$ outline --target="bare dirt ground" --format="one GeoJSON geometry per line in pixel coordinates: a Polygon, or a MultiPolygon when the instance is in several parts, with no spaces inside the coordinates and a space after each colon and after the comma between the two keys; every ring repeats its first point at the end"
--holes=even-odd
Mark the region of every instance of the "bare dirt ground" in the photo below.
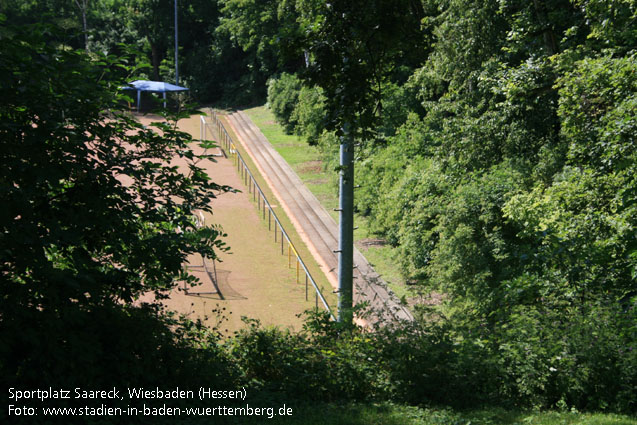
{"type": "MultiPolygon", "coordinates": [[[[163,303],[168,308],[187,315],[192,319],[200,319],[213,328],[219,321],[216,311],[222,310],[227,319],[220,328],[231,332],[242,327],[241,316],[255,318],[267,325],[279,325],[299,329],[303,321],[296,316],[314,305],[313,297],[306,303],[304,283],[296,283],[296,272],[287,266],[287,255],[282,256],[279,248],[272,240],[272,235],[262,221],[231,161],[220,156],[215,163],[206,159],[197,165],[205,169],[214,182],[241,190],[241,193],[222,193],[212,203],[213,213],[205,216],[205,225],[218,224],[227,235],[225,241],[231,248],[230,252],[219,254],[221,262],[216,263],[217,282],[221,293],[217,292],[210,275],[201,267],[202,259],[198,255],[189,258],[191,272],[202,280],[202,285],[191,289],[187,293],[181,288],[174,289],[163,303]]],[[[199,138],[199,115],[179,121],[179,128],[189,133],[195,138],[199,138]]],[[[155,116],[141,116],[137,117],[145,126],[161,119],[155,116]]],[[[213,263],[206,259],[207,270],[213,272],[213,263]]],[[[175,160],[175,165],[186,165],[182,160],[175,160]]],[[[147,301],[153,298],[147,294],[142,301],[147,301]]],[[[192,147],[197,152],[202,152],[200,147],[192,147]]],[[[218,153],[220,149],[213,149],[211,153],[218,153]]]]}
{"type": "Polygon", "coordinates": [[[379,247],[387,245],[387,244],[386,240],[378,238],[366,238],[357,242],[358,246],[363,249],[367,250],[371,247],[379,247]]]}

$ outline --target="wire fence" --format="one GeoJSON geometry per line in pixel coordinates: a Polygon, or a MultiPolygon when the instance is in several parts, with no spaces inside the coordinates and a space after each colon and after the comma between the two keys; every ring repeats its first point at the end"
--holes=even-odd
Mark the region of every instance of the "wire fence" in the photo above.
{"type": "Polygon", "coordinates": [[[295,258],[296,274],[296,280],[299,284],[301,269],[305,276],[305,300],[309,301],[309,290],[310,284],[315,291],[315,305],[317,309],[320,301],[333,320],[336,320],[319,287],[312,276],[273,209],[271,205],[242,156],[238,151],[235,143],[220,120],[215,111],[211,111],[209,123],[204,116],[200,116],[200,134],[201,140],[207,140],[208,133],[229,153],[228,157],[236,163],[237,170],[241,178],[248,189],[248,193],[256,203],[262,219],[266,221],[266,211],[269,231],[274,230],[274,242],[280,244],[281,254],[285,254],[285,246],[287,246],[288,268],[292,268],[292,259],[295,258]]]}

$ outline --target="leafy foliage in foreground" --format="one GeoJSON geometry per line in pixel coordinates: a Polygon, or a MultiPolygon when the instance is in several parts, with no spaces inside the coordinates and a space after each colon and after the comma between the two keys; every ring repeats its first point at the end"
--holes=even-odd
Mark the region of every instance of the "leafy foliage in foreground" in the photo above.
{"type": "Polygon", "coordinates": [[[224,247],[215,230],[199,230],[194,227],[192,212],[198,209],[208,211],[215,191],[225,189],[213,183],[195,164],[195,157],[189,147],[190,136],[177,130],[173,123],[155,123],[162,134],[117,111],[123,95],[114,95],[122,81],[110,79],[109,74],[123,65],[106,58],[96,66],[79,53],[56,48],[37,36],[42,29],[8,27],[3,32],[2,104],[0,130],[2,137],[1,203],[7,207],[2,210],[2,275],[13,283],[6,290],[26,305],[48,308],[47,303],[99,303],[105,300],[130,301],[143,290],[167,290],[179,279],[191,279],[182,273],[182,262],[189,253],[198,252],[214,257],[213,248],[224,247]],[[175,157],[185,158],[190,164],[186,171],[167,164],[175,157]]]}
{"type": "Polygon", "coordinates": [[[164,379],[168,382],[190,382],[194,374],[203,374],[213,382],[228,374],[222,357],[206,337],[200,338],[211,350],[196,351],[190,341],[199,339],[198,326],[161,318],[156,308],[130,306],[142,293],[153,291],[160,297],[179,282],[196,283],[182,268],[187,256],[195,251],[214,259],[216,251],[225,249],[221,232],[214,228],[197,229],[193,217],[195,210],[208,211],[216,192],[228,189],[217,185],[196,165],[198,159],[189,148],[190,136],[176,130],[175,122],[156,123],[157,131],[118,111],[125,98],[121,94],[119,76],[126,64],[109,56],[91,61],[86,54],[56,45],[56,28],[45,26],[14,26],[3,23],[0,32],[0,95],[4,99],[0,108],[0,325],[0,372],[6,385],[22,389],[87,387],[103,388],[117,384],[138,385],[164,379]],[[181,169],[169,163],[176,157],[184,158],[188,165],[181,169]],[[194,372],[195,364],[206,370],[194,372]]]}
{"type": "Polygon", "coordinates": [[[616,306],[595,306],[587,311],[547,309],[539,314],[533,309],[518,308],[508,321],[491,328],[485,323],[438,318],[430,323],[415,323],[381,327],[372,332],[342,328],[320,313],[309,318],[304,332],[299,333],[260,327],[255,321],[231,341],[231,354],[250,386],[271,393],[282,393],[291,398],[313,401],[377,401],[388,400],[415,405],[427,404],[448,405],[458,408],[474,408],[481,405],[517,406],[529,408],[570,408],[596,410],[632,411],[635,394],[635,352],[623,349],[631,338],[624,332],[637,318],[634,313],[621,312],[616,306]]]}

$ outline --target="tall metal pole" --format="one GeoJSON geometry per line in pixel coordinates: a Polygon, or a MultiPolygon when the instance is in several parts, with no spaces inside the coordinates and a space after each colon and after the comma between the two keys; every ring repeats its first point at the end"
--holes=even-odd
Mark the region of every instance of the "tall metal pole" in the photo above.
{"type": "Polygon", "coordinates": [[[178,13],[177,15],[178,7],[178,0],[174,0],[174,19],[175,37],[174,35],[175,43],[175,73],[176,85],[179,85],[179,81],[178,60],[178,13]]]}
{"type": "Polygon", "coordinates": [[[338,322],[351,323],[353,318],[353,209],[354,187],[354,144],[348,123],[343,126],[343,135],[341,139],[340,150],[339,195],[339,235],[338,290],[338,322]]]}

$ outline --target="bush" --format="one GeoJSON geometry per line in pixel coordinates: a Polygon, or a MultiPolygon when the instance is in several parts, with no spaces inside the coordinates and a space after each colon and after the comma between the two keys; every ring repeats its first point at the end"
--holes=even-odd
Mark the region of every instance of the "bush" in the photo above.
{"type": "Polygon", "coordinates": [[[296,123],[294,131],[298,135],[303,137],[312,145],[316,145],[325,127],[325,98],[320,88],[315,87],[311,88],[307,87],[302,87],[299,93],[297,102],[292,113],[291,121],[296,123]]]}
{"type": "MultiPolygon", "coordinates": [[[[114,387],[125,393],[127,388],[191,389],[195,391],[203,384],[213,387],[230,388],[239,383],[239,374],[232,361],[218,343],[218,337],[198,323],[162,316],[155,306],[128,307],[112,304],[95,306],[89,310],[79,307],[67,307],[60,312],[36,311],[26,308],[15,308],[0,323],[3,342],[0,348],[0,373],[6,388],[26,389],[51,388],[71,389],[75,388],[104,390],[114,387]]],[[[55,400],[35,401],[30,406],[79,407],[89,405],[99,406],[102,400],[55,400]]],[[[0,411],[0,422],[22,424],[40,423],[28,417],[5,417],[7,409],[0,411]]],[[[103,423],[131,423],[129,417],[110,419],[103,423]]],[[[58,420],[45,423],[70,423],[69,417],[60,416],[58,420]]],[[[119,403],[115,401],[111,406],[126,408],[126,403],[135,404],[130,401],[119,403]]],[[[181,407],[192,407],[195,400],[184,400],[181,407]]],[[[7,391],[2,399],[6,405],[15,403],[6,399],[7,391]]],[[[146,405],[153,405],[153,400],[145,400],[146,405]]]]}
{"type": "Polygon", "coordinates": [[[466,408],[488,405],[543,409],[566,407],[585,410],[635,411],[635,346],[637,340],[634,331],[626,331],[637,319],[634,306],[628,309],[600,303],[590,303],[582,307],[550,308],[532,305],[514,307],[501,322],[493,325],[473,314],[458,310],[449,316],[435,315],[424,321],[381,327],[374,331],[346,328],[321,314],[311,316],[303,333],[293,333],[275,328],[263,328],[255,320],[232,341],[230,356],[235,359],[248,385],[271,395],[281,394],[286,399],[310,401],[367,400],[386,400],[417,405],[440,404],[466,408]]]}
{"type": "Polygon", "coordinates": [[[296,106],[301,88],[301,82],[295,75],[284,73],[278,78],[269,79],[267,86],[267,97],[269,106],[278,121],[285,129],[288,134],[292,133],[296,124],[296,120],[293,116],[293,112],[296,106]]]}
{"type": "Polygon", "coordinates": [[[376,376],[379,371],[378,366],[370,357],[370,346],[358,331],[341,329],[339,324],[331,322],[328,316],[321,313],[312,313],[305,332],[295,333],[277,328],[263,328],[257,320],[247,320],[249,326],[238,333],[231,343],[230,355],[235,358],[246,380],[250,386],[272,394],[285,394],[287,398],[310,401],[363,400],[371,398],[377,391],[376,376]]]}

